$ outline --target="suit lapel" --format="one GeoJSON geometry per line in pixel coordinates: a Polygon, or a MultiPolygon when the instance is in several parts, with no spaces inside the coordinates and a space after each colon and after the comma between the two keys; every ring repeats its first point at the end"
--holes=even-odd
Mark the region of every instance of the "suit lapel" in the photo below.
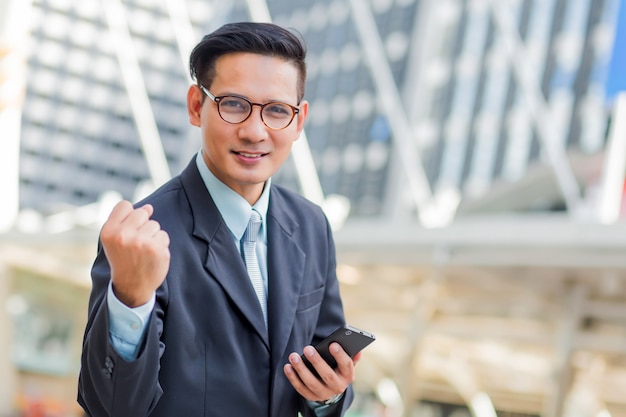
{"type": "Polygon", "coordinates": [[[223,222],[219,232],[208,244],[205,267],[220,284],[226,293],[252,325],[269,349],[269,342],[261,308],[240,255],[233,242],[230,232],[223,222]]]}
{"type": "Polygon", "coordinates": [[[268,318],[271,348],[272,348],[272,367],[278,366],[285,349],[293,328],[298,299],[303,280],[306,256],[298,244],[297,237],[299,225],[286,209],[287,208],[276,188],[273,188],[270,200],[267,219],[268,233],[268,276],[269,280],[268,303],[268,318]]]}
{"type": "Polygon", "coordinates": [[[231,233],[214,203],[195,165],[195,159],[190,164],[183,172],[181,176],[194,218],[193,235],[207,243],[207,249],[205,267],[211,275],[221,286],[226,294],[249,322],[269,349],[269,339],[263,318],[263,314],[239,251],[235,244],[231,233]]]}

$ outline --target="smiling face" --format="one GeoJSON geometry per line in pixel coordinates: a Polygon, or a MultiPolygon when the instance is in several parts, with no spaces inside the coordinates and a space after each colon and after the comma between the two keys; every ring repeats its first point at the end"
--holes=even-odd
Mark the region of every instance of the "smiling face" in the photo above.
{"type": "MultiPolygon", "coordinates": [[[[308,112],[308,102],[302,101],[299,105],[300,110],[289,126],[281,130],[273,130],[267,127],[261,119],[259,106],[254,106],[252,113],[244,122],[237,124],[230,124],[220,117],[216,103],[204,95],[198,86],[190,86],[187,99],[190,121],[192,125],[200,127],[202,136],[202,151],[204,160],[207,166],[216,177],[247,200],[252,205],[257,201],[263,189],[265,181],[277,171],[289,155],[293,142],[298,139],[308,112]]],[[[234,95],[244,97],[255,103],[264,103],[277,101],[297,106],[298,71],[294,65],[280,58],[250,53],[232,53],[220,57],[216,62],[213,82],[205,87],[215,96],[234,95]]]]}

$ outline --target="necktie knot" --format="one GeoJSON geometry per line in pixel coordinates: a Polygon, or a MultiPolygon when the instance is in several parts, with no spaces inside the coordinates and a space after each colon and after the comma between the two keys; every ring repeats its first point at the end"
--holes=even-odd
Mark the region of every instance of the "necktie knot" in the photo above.
{"type": "Polygon", "coordinates": [[[247,227],[244,233],[243,238],[243,242],[256,242],[262,221],[260,214],[256,210],[252,209],[251,216],[247,227]]]}

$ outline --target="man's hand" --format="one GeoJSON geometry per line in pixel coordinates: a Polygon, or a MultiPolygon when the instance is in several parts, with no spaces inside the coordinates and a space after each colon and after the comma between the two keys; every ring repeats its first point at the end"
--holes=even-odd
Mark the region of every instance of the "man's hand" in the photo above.
{"type": "Polygon", "coordinates": [[[313,401],[325,401],[333,396],[344,392],[347,388],[355,379],[355,365],[360,359],[361,353],[356,354],[353,359],[344,351],[338,343],[335,342],[330,344],[330,352],[337,362],[337,368],[333,370],[312,346],[305,347],[304,354],[320,376],[320,378],[316,377],[307,367],[298,354],[294,352],[289,355],[289,364],[284,365],[284,372],[289,381],[299,394],[308,400],[313,401]]]}
{"type": "Polygon", "coordinates": [[[121,302],[130,307],[136,307],[144,304],[150,300],[156,290],[163,282],[169,269],[170,258],[169,243],[169,235],[161,228],[159,223],[150,219],[154,210],[150,204],[134,209],[131,203],[127,201],[121,201],[114,208],[101,230],[101,241],[110,266],[114,293],[121,302]]]}

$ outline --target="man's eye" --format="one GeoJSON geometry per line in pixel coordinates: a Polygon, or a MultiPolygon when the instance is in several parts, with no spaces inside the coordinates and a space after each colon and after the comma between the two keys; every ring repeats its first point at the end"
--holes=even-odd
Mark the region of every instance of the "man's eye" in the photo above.
{"type": "Polygon", "coordinates": [[[272,103],[266,107],[266,111],[275,116],[290,116],[291,114],[291,108],[286,105],[279,103],[272,103]]]}
{"type": "Polygon", "coordinates": [[[249,107],[247,103],[240,99],[225,97],[220,103],[220,105],[223,109],[231,111],[241,111],[245,110],[249,107]]]}

